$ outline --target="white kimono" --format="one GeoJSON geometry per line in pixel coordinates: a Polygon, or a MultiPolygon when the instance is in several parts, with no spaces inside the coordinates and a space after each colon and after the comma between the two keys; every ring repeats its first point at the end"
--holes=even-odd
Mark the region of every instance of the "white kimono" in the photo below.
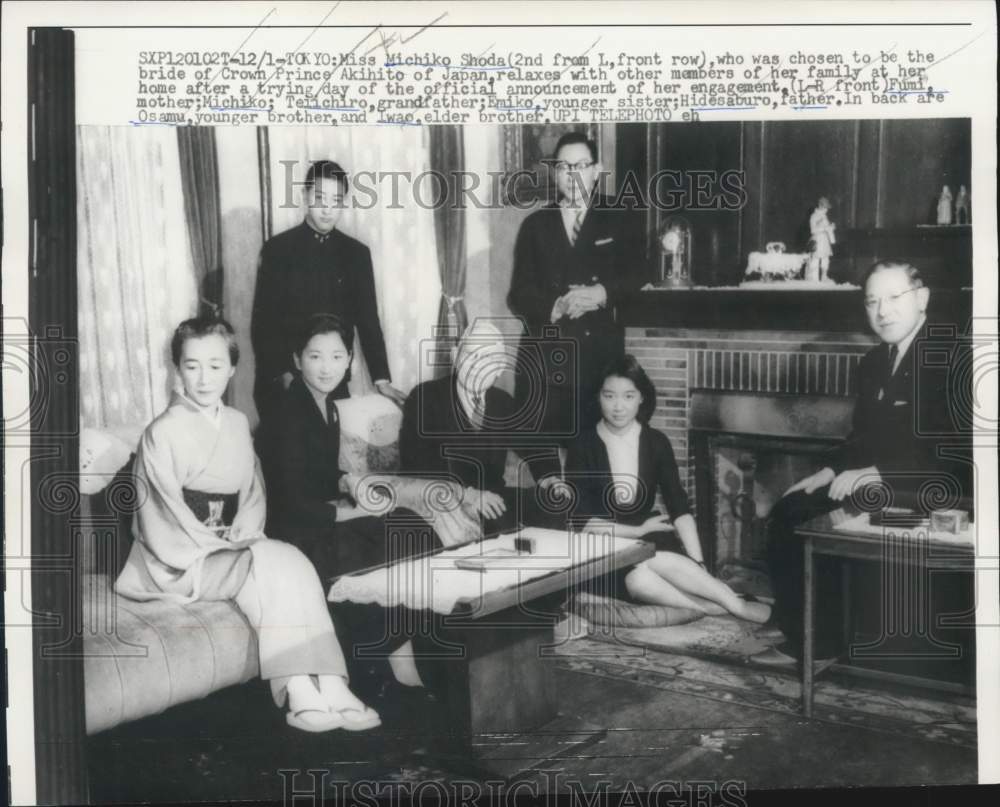
{"type": "Polygon", "coordinates": [[[266,538],[263,532],[266,511],[264,486],[245,414],[221,405],[215,420],[184,395],[175,394],[168,409],[151,423],[142,436],[134,464],[139,506],[133,524],[134,543],[115,587],[119,594],[137,600],[168,599],[185,604],[198,600],[232,599],[257,631],[262,678],[271,680],[276,701],[283,703],[286,677],[303,674],[346,674],[346,666],[330,617],[321,583],[310,561],[295,546],[266,538]],[[207,500],[208,517],[198,518],[185,495],[207,500]],[[222,517],[227,498],[236,500],[230,525],[222,517]]]}

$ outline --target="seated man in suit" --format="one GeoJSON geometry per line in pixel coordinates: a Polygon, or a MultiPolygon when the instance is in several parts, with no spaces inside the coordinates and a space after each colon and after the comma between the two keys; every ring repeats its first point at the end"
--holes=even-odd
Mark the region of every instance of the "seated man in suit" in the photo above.
{"type": "MultiPolygon", "coordinates": [[[[270,417],[293,378],[292,347],[302,323],[316,313],[334,314],[344,320],[353,332],[356,327],[371,376],[378,391],[401,405],[406,396],[391,385],[383,333],[379,319],[370,248],[337,229],[344,208],[349,182],[345,170],[336,162],[323,160],[312,163],[305,178],[305,199],[308,205],[303,223],[268,239],[261,251],[251,324],[251,337],[256,360],[255,402],[262,420],[270,417]]],[[[335,398],[347,398],[349,372],[335,392],[335,398]]]]}
{"type": "MultiPolygon", "coordinates": [[[[402,473],[439,476],[460,482],[483,520],[486,533],[515,527],[520,522],[542,526],[549,521],[534,500],[535,491],[506,488],[504,478],[508,449],[514,447],[533,458],[532,470],[555,479],[561,471],[555,447],[537,449],[534,456],[528,449],[530,436],[521,441],[516,433],[519,419],[512,397],[495,385],[501,373],[510,366],[510,357],[502,334],[495,325],[478,319],[466,330],[453,354],[453,371],[447,376],[418,384],[406,399],[400,435],[400,464],[402,473]]],[[[554,523],[559,517],[550,515],[554,523]]]]}
{"type": "MultiPolygon", "coordinates": [[[[839,507],[843,501],[869,484],[887,484],[897,505],[906,504],[930,480],[947,476],[961,494],[970,495],[969,464],[947,456],[966,456],[968,446],[961,436],[949,437],[949,451],[941,451],[943,434],[956,434],[949,408],[949,390],[920,366],[918,348],[928,342],[926,311],[930,295],[917,268],[902,262],[882,261],[870,268],[864,284],[864,303],[869,323],[882,342],[863,357],[858,369],[858,394],[853,417],[853,429],[845,444],[831,452],[824,467],[792,486],[771,512],[768,529],[768,562],[775,598],[774,619],[787,642],[753,657],[756,662],[792,666],[801,655],[803,628],[803,543],[794,533],[795,526],[839,507]]],[[[840,612],[836,569],[818,574],[816,642],[817,658],[836,655],[837,620],[840,612]]]]}

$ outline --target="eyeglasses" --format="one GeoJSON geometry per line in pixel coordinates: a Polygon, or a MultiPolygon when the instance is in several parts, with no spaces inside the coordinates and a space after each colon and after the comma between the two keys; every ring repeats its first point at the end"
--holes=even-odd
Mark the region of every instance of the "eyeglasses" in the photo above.
{"type": "Polygon", "coordinates": [[[582,171],[596,164],[594,161],[579,161],[575,163],[569,163],[565,161],[556,161],[553,166],[557,172],[574,171],[582,171]]]}
{"type": "Polygon", "coordinates": [[[904,295],[917,291],[921,286],[910,288],[894,295],[878,298],[866,298],[864,302],[865,308],[869,311],[876,311],[882,305],[891,306],[897,304],[904,295]]]}

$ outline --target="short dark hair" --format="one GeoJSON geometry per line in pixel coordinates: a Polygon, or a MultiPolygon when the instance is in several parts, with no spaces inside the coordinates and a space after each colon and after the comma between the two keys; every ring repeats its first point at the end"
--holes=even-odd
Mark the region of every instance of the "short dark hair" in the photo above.
{"type": "Polygon", "coordinates": [[[862,283],[862,289],[866,287],[869,280],[873,275],[881,271],[897,269],[904,271],[912,288],[923,288],[925,284],[919,269],[908,262],[893,260],[883,260],[875,263],[867,270],[862,283]]]}
{"type": "Polygon", "coordinates": [[[656,391],[655,387],[642,367],[634,356],[630,354],[625,355],[613,361],[606,367],[601,376],[601,386],[608,377],[618,377],[627,379],[633,382],[643,399],[637,414],[637,419],[642,423],[648,423],[656,408],[656,391]]]}
{"type": "Polygon", "coordinates": [[[337,162],[330,160],[320,160],[312,163],[307,172],[305,180],[305,187],[310,188],[314,187],[317,179],[332,179],[338,181],[341,185],[344,193],[348,192],[348,176],[345,170],[337,162]]]}
{"type": "Polygon", "coordinates": [[[176,328],[171,341],[171,354],[174,365],[179,367],[184,344],[191,339],[202,338],[211,335],[218,335],[224,338],[227,344],[230,359],[233,366],[237,365],[239,358],[239,349],[234,330],[230,323],[223,318],[212,315],[205,315],[183,321],[176,328]]]}
{"type": "Polygon", "coordinates": [[[557,159],[561,149],[566,146],[577,144],[582,144],[586,145],[590,152],[592,160],[596,163],[598,160],[598,151],[596,142],[588,137],[586,133],[578,131],[571,131],[561,136],[557,142],[553,154],[553,159],[557,159]]]}
{"type": "Polygon", "coordinates": [[[348,352],[353,354],[354,329],[347,324],[343,319],[335,315],[327,313],[316,313],[307,318],[295,335],[295,340],[292,346],[293,353],[300,357],[311,339],[315,336],[334,332],[340,336],[348,352]]]}

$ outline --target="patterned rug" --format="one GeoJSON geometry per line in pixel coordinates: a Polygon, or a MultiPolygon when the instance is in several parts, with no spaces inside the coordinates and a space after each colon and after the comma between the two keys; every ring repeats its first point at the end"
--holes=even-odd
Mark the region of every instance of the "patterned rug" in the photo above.
{"type": "MultiPolygon", "coordinates": [[[[663,628],[619,629],[609,632],[590,627],[576,617],[563,623],[558,634],[568,639],[557,647],[561,667],[580,673],[627,680],[643,685],[730,703],[795,715],[801,715],[801,685],[795,673],[751,666],[746,658],[774,643],[755,635],[755,626],[729,617],[708,617],[687,625],[663,628]]],[[[976,707],[973,700],[943,696],[928,696],[878,689],[830,678],[820,678],[814,688],[814,719],[971,748],[977,747],[976,707]]]]}

